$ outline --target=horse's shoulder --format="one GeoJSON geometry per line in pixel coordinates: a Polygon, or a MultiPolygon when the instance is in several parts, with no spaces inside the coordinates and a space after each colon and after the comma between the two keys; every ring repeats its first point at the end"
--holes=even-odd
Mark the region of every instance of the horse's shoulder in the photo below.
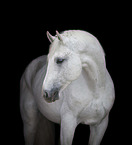
{"type": "Polygon", "coordinates": [[[37,73],[46,63],[47,56],[46,55],[42,55],[44,56],[41,56],[31,61],[25,70],[24,75],[23,73],[22,79],[25,79],[26,82],[29,87],[31,87],[33,81],[37,73]]]}

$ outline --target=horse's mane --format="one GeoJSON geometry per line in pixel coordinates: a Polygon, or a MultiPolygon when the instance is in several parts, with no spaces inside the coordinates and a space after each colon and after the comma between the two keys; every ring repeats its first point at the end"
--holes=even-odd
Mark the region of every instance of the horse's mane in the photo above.
{"type": "Polygon", "coordinates": [[[94,36],[87,32],[78,30],[71,30],[69,31],[64,31],[62,34],[63,37],[65,37],[64,42],[65,40],[65,44],[69,47],[68,48],[72,49],[78,53],[79,53],[80,57],[82,61],[83,67],[91,71],[88,72],[91,73],[92,77],[98,81],[98,85],[101,87],[104,84],[105,78],[106,67],[105,62],[105,54],[99,42],[94,36]]]}

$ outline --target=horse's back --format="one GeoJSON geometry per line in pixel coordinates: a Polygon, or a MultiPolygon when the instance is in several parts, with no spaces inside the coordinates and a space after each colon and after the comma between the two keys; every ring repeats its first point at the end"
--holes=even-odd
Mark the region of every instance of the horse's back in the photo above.
{"type": "Polygon", "coordinates": [[[30,89],[31,89],[33,82],[34,79],[39,70],[43,67],[46,63],[47,56],[46,55],[42,55],[44,56],[41,56],[37,58],[30,62],[26,69],[25,68],[25,73],[24,71],[23,75],[21,79],[21,84],[25,79],[26,83],[30,89]]]}

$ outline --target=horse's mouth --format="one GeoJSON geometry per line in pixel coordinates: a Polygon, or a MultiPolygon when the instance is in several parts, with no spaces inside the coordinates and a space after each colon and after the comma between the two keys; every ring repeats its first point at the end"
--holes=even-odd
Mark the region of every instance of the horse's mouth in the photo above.
{"type": "Polygon", "coordinates": [[[52,94],[53,95],[46,97],[48,96],[44,95],[44,99],[49,103],[56,102],[54,101],[59,100],[59,92],[57,90],[56,92],[52,94]]]}

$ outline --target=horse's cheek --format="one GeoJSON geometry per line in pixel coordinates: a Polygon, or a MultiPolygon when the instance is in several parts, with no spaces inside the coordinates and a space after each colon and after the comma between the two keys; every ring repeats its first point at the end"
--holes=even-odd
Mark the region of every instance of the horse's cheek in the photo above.
{"type": "Polygon", "coordinates": [[[74,63],[72,67],[71,66],[72,70],[71,68],[71,73],[75,80],[76,79],[77,79],[81,73],[82,69],[81,62],[82,61],[78,60],[75,62],[74,63]]]}
{"type": "Polygon", "coordinates": [[[65,76],[66,80],[71,81],[72,81],[78,78],[81,73],[81,67],[77,66],[73,66],[75,67],[71,67],[66,71],[65,76]]]}

